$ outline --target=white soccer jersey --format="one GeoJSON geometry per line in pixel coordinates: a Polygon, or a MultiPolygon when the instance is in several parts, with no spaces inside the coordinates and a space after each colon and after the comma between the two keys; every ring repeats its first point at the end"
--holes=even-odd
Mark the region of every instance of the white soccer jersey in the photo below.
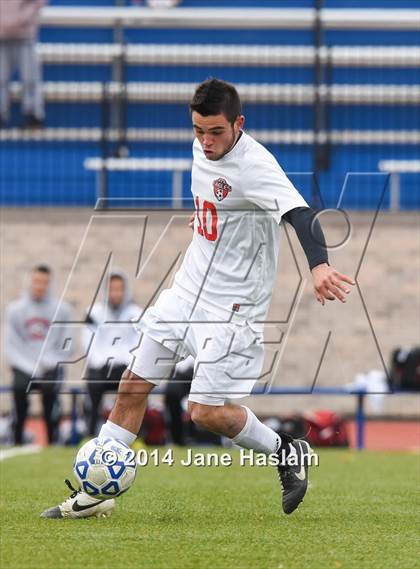
{"type": "Polygon", "coordinates": [[[279,225],[283,214],[296,207],[307,206],[306,202],[287,177],[272,154],[244,131],[233,149],[217,161],[207,160],[197,139],[193,143],[192,191],[196,210],[193,239],[186,252],[182,265],[176,274],[173,287],[176,294],[223,319],[235,321],[261,322],[265,320],[271,298],[274,279],[276,274],[280,231],[279,225]]]}

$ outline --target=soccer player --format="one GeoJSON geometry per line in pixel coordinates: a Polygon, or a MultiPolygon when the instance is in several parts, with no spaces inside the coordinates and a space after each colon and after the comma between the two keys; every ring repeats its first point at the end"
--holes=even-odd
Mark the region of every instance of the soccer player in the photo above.
{"type": "MultiPolygon", "coordinates": [[[[249,408],[232,404],[232,400],[250,393],[263,365],[263,347],[258,339],[268,310],[277,265],[280,225],[282,218],[294,227],[309,264],[316,298],[322,305],[327,300],[345,300],[353,280],[329,265],[324,236],[315,214],[288,179],[272,154],[243,130],[244,123],[239,96],[234,86],[218,79],[209,79],[198,86],[190,104],[195,139],[193,145],[192,192],[195,204],[192,239],[172,287],[162,291],[155,305],[148,308],[138,324],[143,333],[142,340],[128,369],[124,372],[114,408],[98,437],[119,439],[129,445],[133,443],[141,425],[148,395],[156,385],[171,375],[175,362],[191,354],[195,359],[194,374],[189,397],[189,408],[192,420],[198,425],[230,439],[239,446],[269,455],[276,453],[279,458],[278,473],[282,489],[282,505],[285,513],[290,514],[297,508],[306,493],[311,449],[306,441],[293,439],[285,433],[279,435],[261,422],[249,408]]],[[[79,490],[63,503],[44,512],[42,516],[55,518],[97,515],[111,512],[115,500],[100,501],[79,490]]]]}

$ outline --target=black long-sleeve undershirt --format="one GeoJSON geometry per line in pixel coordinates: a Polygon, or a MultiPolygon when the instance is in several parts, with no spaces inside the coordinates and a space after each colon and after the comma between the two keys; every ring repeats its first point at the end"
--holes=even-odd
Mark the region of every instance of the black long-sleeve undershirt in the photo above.
{"type": "Polygon", "coordinates": [[[328,257],[326,244],[324,235],[319,221],[315,217],[316,213],[311,207],[298,207],[288,211],[281,217],[293,226],[307,258],[310,270],[316,266],[323,263],[328,263],[328,257]]]}

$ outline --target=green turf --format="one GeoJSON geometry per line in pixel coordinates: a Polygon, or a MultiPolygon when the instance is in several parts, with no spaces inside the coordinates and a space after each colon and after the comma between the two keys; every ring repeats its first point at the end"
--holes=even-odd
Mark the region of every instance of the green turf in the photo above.
{"type": "Polygon", "coordinates": [[[176,466],[150,466],[140,469],[135,485],[126,495],[120,498],[113,516],[107,519],[67,520],[45,520],[38,517],[42,510],[63,500],[68,492],[62,481],[70,472],[74,450],[53,448],[36,455],[12,458],[1,463],[1,509],[2,531],[0,566],[4,569],[88,569],[92,568],[139,569],[226,569],[281,569],[414,568],[419,566],[416,545],[419,517],[418,501],[419,455],[398,453],[363,453],[327,450],[320,453],[320,467],[311,469],[311,486],[303,505],[291,517],[281,513],[280,492],[274,467],[239,467],[237,453],[232,467],[188,468],[178,465],[182,452],[176,451],[176,466]]]}

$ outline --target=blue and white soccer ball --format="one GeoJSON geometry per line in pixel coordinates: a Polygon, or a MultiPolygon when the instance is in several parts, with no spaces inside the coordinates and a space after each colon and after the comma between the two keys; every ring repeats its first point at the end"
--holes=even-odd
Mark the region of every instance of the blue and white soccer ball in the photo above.
{"type": "Polygon", "coordinates": [[[73,467],[75,475],[84,491],[91,496],[100,499],[105,499],[118,496],[127,491],[133,483],[136,475],[136,463],[133,451],[124,442],[109,438],[104,439],[94,438],[83,445],[78,452],[73,467]]]}

